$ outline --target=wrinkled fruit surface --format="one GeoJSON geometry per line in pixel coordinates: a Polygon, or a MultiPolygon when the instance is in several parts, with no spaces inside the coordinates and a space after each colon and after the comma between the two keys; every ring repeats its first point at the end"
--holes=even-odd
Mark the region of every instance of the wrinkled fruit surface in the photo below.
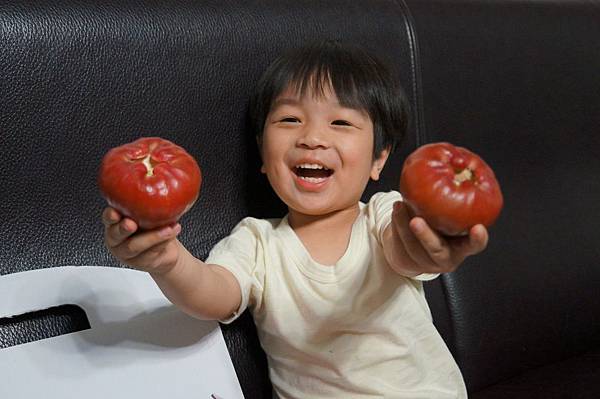
{"type": "Polygon", "coordinates": [[[503,196],[498,182],[492,169],[476,154],[465,148],[442,142],[429,144],[420,147],[407,157],[404,163],[400,180],[400,188],[403,198],[409,209],[414,215],[423,217],[432,228],[445,235],[453,236],[468,234],[469,229],[476,224],[482,224],[487,227],[491,226],[497,219],[503,206],[503,196]]]}
{"type": "Polygon", "coordinates": [[[145,137],[112,149],[104,157],[101,164],[98,179],[99,188],[110,206],[116,209],[124,215],[136,221],[142,229],[150,229],[175,223],[190,209],[198,198],[202,179],[201,171],[195,159],[181,147],[167,140],[157,137],[145,137]]]}

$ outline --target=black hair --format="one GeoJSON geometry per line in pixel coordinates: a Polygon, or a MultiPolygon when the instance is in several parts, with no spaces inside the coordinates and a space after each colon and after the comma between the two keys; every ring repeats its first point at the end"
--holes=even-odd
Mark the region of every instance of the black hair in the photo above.
{"type": "Polygon", "coordinates": [[[274,100],[290,85],[301,97],[308,90],[320,97],[327,89],[332,88],[342,106],[363,110],[367,112],[374,126],[374,140],[373,157],[378,157],[384,149],[388,148],[393,151],[396,146],[403,138],[407,128],[409,119],[409,107],[406,97],[398,79],[394,77],[384,63],[361,47],[329,40],[314,43],[285,53],[274,61],[263,74],[250,101],[249,112],[250,126],[260,145],[266,119],[274,100]]]}

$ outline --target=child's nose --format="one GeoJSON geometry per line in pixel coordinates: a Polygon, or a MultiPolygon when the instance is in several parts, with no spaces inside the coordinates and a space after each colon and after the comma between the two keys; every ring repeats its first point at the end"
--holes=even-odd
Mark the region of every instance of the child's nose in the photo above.
{"type": "Polygon", "coordinates": [[[300,135],[297,142],[300,147],[308,148],[312,149],[321,148],[329,148],[329,141],[326,133],[325,128],[317,126],[307,126],[304,130],[302,135],[300,135]]]}

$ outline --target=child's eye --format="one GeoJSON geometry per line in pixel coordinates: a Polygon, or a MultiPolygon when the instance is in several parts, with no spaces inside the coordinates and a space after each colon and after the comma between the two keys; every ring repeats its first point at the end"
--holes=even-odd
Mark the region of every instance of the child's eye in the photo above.
{"type": "Polygon", "coordinates": [[[298,123],[299,121],[299,119],[294,117],[287,117],[280,119],[280,122],[289,123],[298,123]]]}
{"type": "Polygon", "coordinates": [[[351,126],[353,125],[349,122],[345,120],[335,120],[330,124],[340,126],[351,126]]]}

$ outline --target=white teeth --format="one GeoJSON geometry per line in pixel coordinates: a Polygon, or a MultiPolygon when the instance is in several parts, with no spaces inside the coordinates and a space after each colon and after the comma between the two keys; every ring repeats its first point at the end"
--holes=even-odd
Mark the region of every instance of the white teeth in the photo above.
{"type": "Polygon", "coordinates": [[[305,163],[307,164],[301,164],[297,166],[296,167],[296,168],[313,169],[321,169],[328,170],[328,168],[318,164],[311,164],[305,163]]]}
{"type": "Polygon", "coordinates": [[[316,183],[320,183],[326,180],[326,178],[307,177],[306,177],[300,176],[301,179],[307,181],[307,182],[316,183]]]}

